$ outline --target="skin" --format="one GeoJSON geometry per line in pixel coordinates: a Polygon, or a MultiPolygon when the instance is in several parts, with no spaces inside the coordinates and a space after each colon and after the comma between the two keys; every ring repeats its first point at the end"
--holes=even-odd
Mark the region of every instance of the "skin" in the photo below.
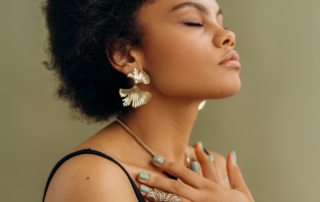
{"type": "MultiPolygon", "coordinates": [[[[250,192],[247,187],[243,179],[239,168],[236,163],[232,153],[229,153],[226,166],[228,174],[230,187],[225,187],[218,179],[216,173],[216,165],[210,161],[208,157],[203,150],[199,143],[194,149],[199,161],[199,171],[193,171],[172,161],[163,158],[163,163],[159,164],[155,162],[152,163],[160,169],[177,177],[179,180],[174,180],[165,178],[152,174],[147,174],[149,179],[146,180],[137,178],[140,182],[148,186],[151,191],[155,188],[166,193],[176,194],[181,200],[186,201],[201,202],[205,201],[216,202],[254,202],[250,192]]],[[[147,200],[148,198],[148,194],[141,192],[147,200]]]]}
{"type": "MultiPolygon", "coordinates": [[[[142,47],[138,48],[127,45],[126,54],[115,53],[110,61],[116,70],[127,75],[135,68],[145,71],[150,77],[150,85],[138,84],[139,88],[152,94],[152,98],[147,104],[135,109],[130,110],[128,114],[119,116],[128,126],[134,132],[156,153],[180,166],[184,165],[185,152],[190,157],[191,161],[201,161],[201,155],[197,155],[195,148],[187,146],[193,124],[197,116],[199,103],[207,99],[222,99],[236,94],[240,88],[239,68],[233,67],[224,67],[219,65],[223,57],[235,47],[235,34],[223,28],[222,22],[223,18],[221,14],[217,15],[220,9],[215,0],[192,0],[192,2],[201,4],[209,11],[207,15],[192,6],[185,6],[173,11],[169,11],[179,4],[188,0],[156,0],[156,2],[142,6],[138,13],[138,18],[145,30],[145,34],[142,40],[142,47]],[[203,24],[203,26],[190,26],[190,22],[203,24]]],[[[91,155],[80,155],[69,160],[62,165],[55,174],[49,186],[45,202],[60,201],[76,202],[89,201],[95,202],[104,201],[137,201],[136,197],[126,175],[117,165],[103,158],[91,155]]],[[[109,155],[120,163],[128,172],[139,188],[141,183],[136,176],[141,172],[164,178],[169,178],[152,161],[152,156],[117,123],[113,122],[70,152],[88,148],[94,149],[109,155]]],[[[214,152],[210,151],[217,163],[201,172],[201,178],[209,179],[220,186],[230,190],[230,183],[223,181],[223,177],[228,175],[225,158],[214,152]]],[[[231,201],[222,197],[220,201],[231,201]]],[[[238,198],[240,202],[245,200],[238,198]]]]}

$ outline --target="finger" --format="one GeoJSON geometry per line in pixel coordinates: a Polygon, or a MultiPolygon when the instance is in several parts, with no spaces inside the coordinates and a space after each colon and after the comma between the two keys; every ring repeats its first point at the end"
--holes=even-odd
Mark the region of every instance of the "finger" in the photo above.
{"type": "Polygon", "coordinates": [[[231,189],[235,189],[243,192],[247,192],[249,191],[245,183],[240,170],[237,164],[236,163],[236,155],[234,151],[230,153],[229,153],[227,157],[227,170],[229,179],[230,187],[231,189]]]}
{"type": "Polygon", "coordinates": [[[149,187],[143,184],[141,184],[139,189],[142,195],[145,196],[146,196],[147,193],[153,190],[149,187]]]}
{"type": "Polygon", "coordinates": [[[198,141],[195,146],[195,153],[199,163],[200,163],[204,177],[210,180],[219,184],[220,184],[220,181],[218,179],[217,172],[215,166],[213,158],[213,156],[211,160],[210,158],[204,151],[202,146],[198,141]]]}
{"type": "Polygon", "coordinates": [[[141,194],[142,194],[145,199],[145,200],[149,202],[149,201],[153,202],[153,200],[146,198],[146,197],[149,192],[153,192],[154,190],[150,187],[147,186],[143,184],[141,184],[139,189],[140,189],[141,194]]]}
{"type": "Polygon", "coordinates": [[[157,176],[157,175],[143,173],[142,175],[146,177],[142,177],[144,179],[141,179],[141,173],[140,174],[138,178],[139,182],[142,183],[140,187],[140,191],[146,193],[148,193],[148,191],[142,191],[141,187],[143,188],[143,185],[146,186],[150,191],[151,189],[147,187],[156,188],[160,190],[178,195],[180,197],[182,197],[192,201],[196,201],[198,197],[199,193],[199,191],[187,185],[181,181],[179,180],[175,180],[157,176]]]}
{"type": "Polygon", "coordinates": [[[191,165],[189,166],[191,170],[195,172],[196,173],[197,173],[201,176],[203,176],[203,174],[201,166],[197,161],[195,161],[189,164],[191,165]]]}
{"type": "Polygon", "coordinates": [[[153,160],[153,164],[157,167],[165,172],[178,178],[184,182],[185,183],[197,189],[200,189],[205,187],[212,186],[212,182],[209,180],[201,176],[195,172],[190,169],[189,169],[184,166],[168,160],[164,158],[159,156],[155,156],[153,160]]]}
{"type": "Polygon", "coordinates": [[[201,164],[200,165],[198,161],[199,169],[199,170],[198,174],[203,177],[203,173],[202,169],[201,164]]]}
{"type": "Polygon", "coordinates": [[[152,163],[160,169],[178,178],[184,182],[185,183],[197,189],[200,189],[207,186],[209,182],[211,185],[211,181],[208,181],[210,180],[204,178],[197,173],[181,165],[171,161],[159,156],[155,156],[152,163]]]}

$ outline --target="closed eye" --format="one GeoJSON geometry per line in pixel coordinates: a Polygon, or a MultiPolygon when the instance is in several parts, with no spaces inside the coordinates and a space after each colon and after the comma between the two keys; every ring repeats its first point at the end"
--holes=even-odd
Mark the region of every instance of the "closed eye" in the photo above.
{"type": "Polygon", "coordinates": [[[187,22],[189,23],[185,23],[185,25],[192,26],[197,26],[201,27],[204,25],[200,23],[187,22]]]}

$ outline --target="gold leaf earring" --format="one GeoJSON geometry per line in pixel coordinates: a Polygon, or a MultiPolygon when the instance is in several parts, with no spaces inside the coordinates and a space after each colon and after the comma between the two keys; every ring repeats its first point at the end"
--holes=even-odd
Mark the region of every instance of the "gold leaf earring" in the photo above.
{"type": "Polygon", "coordinates": [[[132,107],[136,108],[145,104],[151,100],[152,94],[146,91],[142,91],[136,84],[141,83],[145,84],[149,84],[150,83],[150,79],[148,75],[145,71],[141,70],[140,71],[136,68],[134,68],[132,72],[128,74],[127,78],[130,78],[134,80],[135,84],[131,89],[121,89],[120,87],[119,93],[122,98],[124,98],[123,101],[123,106],[130,106],[130,105],[132,101],[132,107]]]}

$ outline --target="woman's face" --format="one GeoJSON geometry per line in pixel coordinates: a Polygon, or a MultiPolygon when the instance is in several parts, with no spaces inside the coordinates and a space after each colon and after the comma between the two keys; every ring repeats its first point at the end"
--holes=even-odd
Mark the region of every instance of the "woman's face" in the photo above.
{"type": "Polygon", "coordinates": [[[142,44],[144,57],[144,62],[142,68],[149,74],[151,82],[146,89],[153,93],[157,93],[164,96],[187,99],[218,99],[228,97],[233,95],[239,91],[241,84],[239,76],[240,66],[236,54],[231,55],[235,44],[235,34],[223,28],[223,17],[220,8],[215,0],[157,0],[153,3],[147,4],[141,8],[138,17],[145,30],[145,34],[142,40],[142,44]],[[224,58],[228,53],[230,54],[229,61],[221,64],[224,58]]]}

